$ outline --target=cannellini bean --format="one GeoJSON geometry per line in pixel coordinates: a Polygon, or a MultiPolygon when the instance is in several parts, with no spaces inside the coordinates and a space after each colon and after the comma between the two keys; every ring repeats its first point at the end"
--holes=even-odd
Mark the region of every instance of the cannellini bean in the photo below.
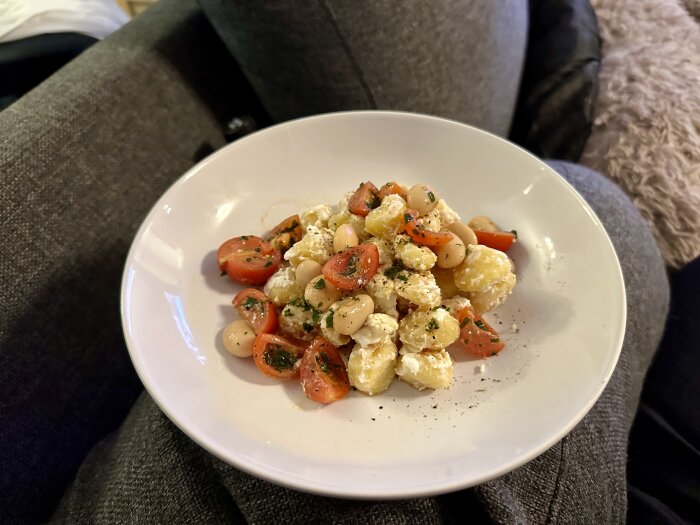
{"type": "Polygon", "coordinates": [[[308,259],[301,262],[295,269],[295,280],[300,289],[304,289],[313,278],[321,274],[322,269],[322,265],[314,260],[308,259]]]}
{"type": "Polygon", "coordinates": [[[358,295],[344,299],[335,310],[333,317],[333,326],[334,330],[341,334],[347,335],[351,335],[362,327],[367,318],[374,310],[374,303],[371,297],[365,294],[358,294],[358,295]]]}
{"type": "Polygon", "coordinates": [[[321,275],[311,279],[307,285],[304,293],[304,297],[308,303],[318,310],[323,311],[327,310],[331,304],[339,299],[341,292],[331,283],[321,275]]]}
{"type": "Polygon", "coordinates": [[[447,229],[458,236],[466,246],[470,245],[474,245],[478,244],[477,238],[474,232],[470,227],[463,223],[459,222],[455,222],[448,225],[447,229]]]}
{"type": "Polygon", "coordinates": [[[356,246],[359,244],[359,239],[357,233],[351,224],[347,223],[345,224],[341,224],[336,230],[333,237],[333,244],[334,252],[337,253],[349,247],[356,246]]]}
{"type": "Polygon", "coordinates": [[[475,230],[491,232],[495,232],[500,231],[498,227],[492,219],[486,216],[476,216],[470,220],[468,224],[471,229],[475,230]]]}
{"type": "Polygon", "coordinates": [[[466,256],[466,248],[464,242],[454,233],[450,232],[452,239],[450,242],[440,247],[435,250],[437,257],[436,263],[439,268],[453,268],[463,262],[466,256]]]}
{"type": "Polygon", "coordinates": [[[409,189],[407,195],[407,201],[409,208],[415,209],[420,215],[424,215],[430,212],[436,207],[439,197],[435,191],[430,186],[423,184],[416,184],[409,189]]]}
{"type": "Polygon", "coordinates": [[[256,335],[254,331],[247,321],[241,319],[232,322],[225,327],[223,333],[223,340],[226,350],[231,354],[238,357],[247,357],[252,355],[253,351],[253,345],[255,341],[256,335]]]}

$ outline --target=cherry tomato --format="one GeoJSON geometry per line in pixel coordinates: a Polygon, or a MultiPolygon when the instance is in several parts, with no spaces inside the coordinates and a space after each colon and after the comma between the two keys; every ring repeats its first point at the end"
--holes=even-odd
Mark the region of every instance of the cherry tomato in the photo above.
{"type": "Polygon", "coordinates": [[[493,232],[474,230],[478,243],[500,251],[506,252],[517,239],[515,232],[493,232]]]}
{"type": "Polygon", "coordinates": [[[483,318],[468,307],[461,310],[458,314],[458,320],[460,323],[460,340],[465,346],[467,350],[477,357],[487,357],[495,355],[503,349],[505,345],[497,333],[483,318]]]}
{"type": "Polygon", "coordinates": [[[240,236],[225,241],[219,248],[217,252],[217,261],[220,269],[226,272],[231,279],[242,284],[258,285],[263,283],[278,269],[281,259],[281,252],[270,245],[270,243],[257,236],[240,236]]]}
{"type": "Polygon", "coordinates": [[[261,333],[257,335],[253,347],[253,356],[256,366],[265,374],[269,376],[281,379],[287,379],[297,377],[299,373],[299,362],[305,350],[285,338],[274,334],[261,333]]]}
{"type": "Polygon", "coordinates": [[[305,393],[311,400],[322,403],[331,403],[345,397],[350,389],[349,380],[345,364],[340,355],[338,349],[322,337],[317,336],[302,357],[300,367],[300,378],[302,387],[305,393]]]}
{"type": "Polygon", "coordinates": [[[301,221],[299,215],[294,215],[287,218],[273,228],[267,238],[274,248],[280,249],[281,251],[285,251],[302,238],[303,233],[301,225],[301,221]]]}
{"type": "Polygon", "coordinates": [[[419,215],[417,210],[407,209],[404,215],[404,224],[399,227],[399,233],[407,233],[416,244],[436,248],[448,244],[453,238],[451,233],[446,231],[436,232],[429,231],[421,224],[417,222],[419,215]]]}
{"type": "Polygon", "coordinates": [[[405,189],[397,183],[392,181],[393,182],[388,182],[380,187],[378,195],[381,200],[388,195],[392,194],[396,194],[401,196],[405,201],[407,197],[407,193],[405,189]]]}
{"type": "Polygon", "coordinates": [[[322,273],[327,280],[339,289],[348,291],[360,288],[367,284],[376,273],[379,265],[379,254],[376,244],[361,244],[346,249],[332,256],[322,267],[322,273]]]}
{"type": "Polygon", "coordinates": [[[252,327],[256,334],[263,333],[271,333],[276,331],[278,327],[278,314],[275,306],[269,298],[262,292],[254,288],[250,288],[240,291],[234,298],[232,303],[241,317],[245,319],[252,327]]]}
{"type": "Polygon", "coordinates": [[[378,191],[375,185],[368,181],[369,182],[362,183],[350,199],[348,203],[348,209],[351,213],[363,216],[367,216],[372,209],[376,208],[381,204],[381,200],[378,195],[378,191]]]}

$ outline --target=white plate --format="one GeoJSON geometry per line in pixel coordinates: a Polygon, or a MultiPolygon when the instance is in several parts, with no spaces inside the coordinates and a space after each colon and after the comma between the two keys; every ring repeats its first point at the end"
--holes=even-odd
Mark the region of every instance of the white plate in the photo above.
{"type": "Polygon", "coordinates": [[[621,270],[611,243],[594,212],[564,180],[541,161],[504,140],[465,125],[429,116],[388,112],[350,112],[307,118],[269,128],[225,147],[187,172],[158,201],[137,233],[126,264],[122,294],[123,325],[131,357],[145,387],[165,413],[194,440],[221,459],[256,476],[300,490],[335,496],[363,498],[399,498],[442,493],[474,485],[508,472],[546,450],[566,434],[591,408],[611,375],[620,351],[625,328],[626,304],[621,270]],[[252,361],[228,356],[220,343],[222,328],[235,317],[230,301],[239,288],[218,272],[213,253],[222,241],[240,234],[261,234],[287,216],[316,203],[333,203],[363,180],[430,183],[464,218],[486,213],[505,228],[518,230],[519,242],[511,251],[520,281],[508,302],[488,318],[508,342],[500,356],[476,361],[455,350],[455,379],[449,390],[419,392],[398,380],[383,394],[372,398],[356,392],[328,407],[306,400],[298,383],[282,384],[259,374],[252,361]]]}

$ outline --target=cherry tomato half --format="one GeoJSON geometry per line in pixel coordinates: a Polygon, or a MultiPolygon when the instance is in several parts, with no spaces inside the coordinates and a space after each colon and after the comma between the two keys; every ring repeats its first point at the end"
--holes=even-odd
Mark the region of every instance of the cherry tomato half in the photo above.
{"type": "Polygon", "coordinates": [[[506,252],[511,246],[517,238],[516,234],[513,232],[493,232],[474,230],[478,243],[500,251],[506,252]]]}
{"type": "Polygon", "coordinates": [[[299,376],[299,362],[305,350],[283,337],[273,334],[262,333],[257,335],[253,347],[253,356],[256,366],[266,375],[281,379],[289,379],[299,376]]]}
{"type": "Polygon", "coordinates": [[[300,367],[300,378],[302,387],[305,393],[311,400],[322,403],[331,403],[345,397],[350,389],[349,380],[345,364],[340,355],[338,349],[322,337],[317,336],[302,357],[300,367]]]}
{"type": "Polygon", "coordinates": [[[460,341],[463,343],[467,350],[477,357],[487,357],[495,355],[503,349],[505,345],[496,331],[479,315],[472,310],[473,309],[468,307],[461,310],[458,314],[458,320],[460,324],[460,341]]]}
{"type": "Polygon", "coordinates": [[[406,201],[407,196],[407,192],[402,186],[397,183],[392,181],[393,182],[388,182],[380,187],[378,195],[381,200],[388,195],[392,194],[396,194],[400,196],[406,201]]]}
{"type": "Polygon", "coordinates": [[[258,285],[263,283],[278,269],[281,259],[281,252],[273,247],[270,243],[257,236],[240,236],[225,241],[219,248],[217,252],[217,261],[220,269],[226,272],[231,279],[242,284],[258,285]]]}
{"type": "Polygon", "coordinates": [[[272,245],[275,248],[285,251],[301,239],[303,234],[300,217],[295,214],[285,219],[272,229],[267,239],[272,245]]]}
{"type": "Polygon", "coordinates": [[[339,289],[348,291],[360,288],[367,284],[376,273],[379,265],[379,254],[376,244],[361,244],[346,249],[332,256],[322,267],[322,273],[327,280],[339,289]]]}
{"type": "Polygon", "coordinates": [[[427,230],[424,225],[418,223],[419,214],[416,210],[408,209],[404,212],[404,224],[399,227],[399,233],[404,233],[410,236],[416,244],[436,248],[448,244],[453,238],[451,233],[446,231],[434,232],[427,230]]]}
{"type": "Polygon", "coordinates": [[[263,333],[271,333],[276,331],[278,327],[278,314],[275,306],[269,298],[262,292],[254,288],[250,288],[240,291],[234,298],[232,303],[241,317],[245,319],[252,327],[256,334],[263,333]]]}
{"type": "Polygon", "coordinates": [[[348,203],[348,210],[355,215],[367,216],[372,209],[376,208],[381,204],[381,200],[378,195],[378,191],[376,187],[373,183],[368,181],[360,184],[358,190],[353,194],[348,203]]]}

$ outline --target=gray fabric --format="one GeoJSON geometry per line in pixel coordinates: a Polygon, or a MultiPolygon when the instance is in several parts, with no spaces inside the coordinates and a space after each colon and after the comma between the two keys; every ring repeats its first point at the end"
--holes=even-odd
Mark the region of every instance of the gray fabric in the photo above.
{"type": "Polygon", "coordinates": [[[400,2],[389,0],[305,0],[297,2],[262,2],[255,0],[199,0],[222,38],[234,55],[272,117],[279,121],[312,114],[349,109],[395,109],[433,114],[465,122],[504,136],[508,133],[513,112],[524,58],[527,29],[527,2],[519,0],[445,0],[438,2],[423,0],[400,2]]]}
{"type": "Polygon", "coordinates": [[[119,431],[98,446],[87,459],[53,519],[59,523],[239,523],[355,523],[359,524],[452,523],[478,519],[476,500],[487,517],[498,523],[624,523],[626,510],[625,473],[627,436],[637,405],[643,376],[659,341],[668,304],[668,288],[664,267],[658,250],[643,219],[622,192],[603,177],[584,168],[564,163],[551,163],[589,201],[607,228],[620,258],[627,287],[628,307],[627,331],[620,361],[603,395],[580,424],[559,443],[533,461],[500,478],[477,487],[450,495],[396,502],[342,501],[294,492],[254,478],[227,465],[207,454],[169,422],[148,396],[144,393],[119,431]]]}
{"type": "Polygon", "coordinates": [[[157,197],[201,156],[223,145],[222,122],[234,112],[230,83],[225,92],[219,81],[228,81],[227,69],[237,67],[193,1],[164,2],[87,52],[0,114],[0,234],[4,243],[0,265],[0,520],[3,524],[48,519],[88,451],[121,422],[143,388],[133,370],[124,346],[119,313],[119,289],[124,260],[135,229],[157,197]]]}

